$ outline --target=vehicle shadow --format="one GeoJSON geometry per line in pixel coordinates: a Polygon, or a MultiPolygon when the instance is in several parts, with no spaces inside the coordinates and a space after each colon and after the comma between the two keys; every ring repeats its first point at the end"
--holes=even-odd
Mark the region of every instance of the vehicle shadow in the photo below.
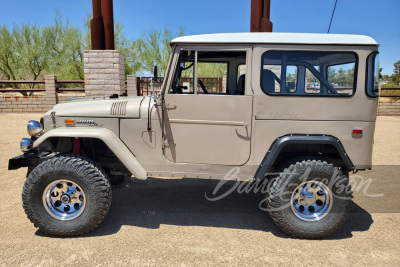
{"type": "MultiPolygon", "coordinates": [[[[115,234],[119,231],[122,225],[126,225],[156,229],[162,224],[184,226],[199,226],[254,230],[270,232],[276,236],[284,238],[291,238],[290,236],[282,232],[274,223],[266,211],[260,210],[259,205],[264,199],[264,194],[245,193],[239,194],[236,189],[229,195],[218,201],[211,201],[206,198],[214,197],[213,192],[219,181],[190,179],[168,180],[149,178],[145,181],[134,180],[129,188],[113,190],[113,200],[109,213],[101,224],[92,232],[85,236],[102,236],[115,234]]],[[[340,239],[351,238],[354,231],[367,231],[373,222],[371,215],[355,203],[351,214],[343,227],[328,239],[340,239]]],[[[219,195],[235,187],[235,182],[228,182],[218,190],[219,195]]]]}

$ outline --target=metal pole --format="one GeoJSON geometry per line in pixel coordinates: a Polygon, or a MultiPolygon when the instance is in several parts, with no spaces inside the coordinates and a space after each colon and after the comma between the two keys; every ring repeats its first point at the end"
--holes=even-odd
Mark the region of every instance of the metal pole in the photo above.
{"type": "Polygon", "coordinates": [[[270,0],[263,0],[263,16],[261,19],[261,32],[272,32],[273,25],[271,21],[270,20],[270,0]]]}
{"type": "Polygon", "coordinates": [[[251,14],[250,31],[253,32],[260,32],[261,30],[261,23],[260,23],[262,15],[262,10],[263,0],[251,0],[251,14]]]}
{"type": "Polygon", "coordinates": [[[253,32],[272,32],[272,28],[273,26],[270,20],[270,0],[252,0],[251,3],[251,14],[250,31],[253,32]]]}
{"type": "Polygon", "coordinates": [[[95,18],[101,16],[101,0],[92,0],[93,12],[93,18],[95,18]]]}
{"type": "Polygon", "coordinates": [[[103,20],[101,16],[101,0],[92,0],[93,8],[93,18],[90,23],[91,31],[91,40],[92,50],[101,50],[105,49],[104,36],[104,29],[103,20]]]}
{"type": "Polygon", "coordinates": [[[103,18],[104,28],[105,49],[108,50],[114,50],[115,48],[114,28],[113,11],[113,0],[101,0],[101,14],[103,18]]]}
{"type": "Polygon", "coordinates": [[[265,18],[269,20],[270,18],[270,0],[263,0],[263,18],[265,18]]]}

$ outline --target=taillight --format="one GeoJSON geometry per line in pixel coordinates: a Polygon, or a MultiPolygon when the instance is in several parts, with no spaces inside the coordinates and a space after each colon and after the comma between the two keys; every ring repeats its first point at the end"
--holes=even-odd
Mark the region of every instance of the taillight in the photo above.
{"type": "Polygon", "coordinates": [[[353,129],[352,131],[352,135],[362,135],[363,134],[363,130],[361,130],[353,129]]]}

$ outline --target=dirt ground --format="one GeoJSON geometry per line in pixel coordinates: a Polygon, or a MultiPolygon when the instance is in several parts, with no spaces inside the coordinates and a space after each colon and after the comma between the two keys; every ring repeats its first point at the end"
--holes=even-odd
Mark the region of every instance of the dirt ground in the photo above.
{"type": "Polygon", "coordinates": [[[14,171],[7,171],[8,159],[20,154],[19,142],[22,137],[27,137],[26,126],[27,119],[39,119],[41,114],[28,114],[8,115],[0,114],[0,266],[48,266],[107,265],[111,266],[124,265],[178,265],[182,266],[203,265],[363,265],[400,265],[400,197],[399,193],[400,149],[400,117],[378,117],[374,151],[374,170],[358,174],[371,177],[373,182],[366,192],[361,188],[355,192],[353,211],[343,228],[333,236],[325,240],[307,240],[293,239],[281,232],[273,223],[268,214],[257,208],[262,195],[234,194],[220,201],[212,202],[205,200],[205,194],[213,192],[216,182],[200,180],[170,180],[150,179],[146,181],[135,181],[128,189],[118,189],[113,191],[113,202],[109,213],[99,227],[86,236],[77,238],[55,238],[42,236],[28,220],[22,208],[21,193],[25,178],[25,169],[14,171]],[[385,197],[376,198],[364,196],[383,192],[385,197]]]}

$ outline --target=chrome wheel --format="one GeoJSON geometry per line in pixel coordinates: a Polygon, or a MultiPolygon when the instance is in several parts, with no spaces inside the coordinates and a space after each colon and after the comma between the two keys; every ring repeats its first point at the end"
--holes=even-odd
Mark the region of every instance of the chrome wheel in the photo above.
{"type": "Polygon", "coordinates": [[[75,219],[82,213],[85,207],[86,203],[85,195],[81,188],[75,183],[71,181],[67,180],[57,180],[48,185],[44,191],[43,196],[43,204],[48,214],[57,219],[62,221],[75,219]]]}
{"type": "Polygon", "coordinates": [[[291,196],[291,206],[292,210],[297,217],[305,221],[316,221],[320,220],[326,216],[332,208],[333,200],[333,196],[331,191],[328,186],[320,182],[316,181],[308,181],[303,183],[296,187],[291,196]]]}

